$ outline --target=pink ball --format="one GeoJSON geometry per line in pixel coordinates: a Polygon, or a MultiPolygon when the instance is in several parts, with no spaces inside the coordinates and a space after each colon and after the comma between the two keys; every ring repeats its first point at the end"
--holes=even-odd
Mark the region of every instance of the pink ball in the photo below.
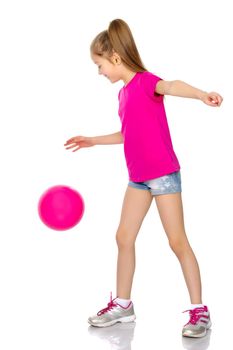
{"type": "Polygon", "coordinates": [[[82,197],[78,191],[71,188],[67,186],[62,185],[58,185],[50,188],[45,191],[40,198],[38,205],[38,210],[40,218],[45,225],[52,229],[61,231],[62,230],[67,230],[75,226],[81,219],[83,215],[84,211],[84,201],[82,197]]]}

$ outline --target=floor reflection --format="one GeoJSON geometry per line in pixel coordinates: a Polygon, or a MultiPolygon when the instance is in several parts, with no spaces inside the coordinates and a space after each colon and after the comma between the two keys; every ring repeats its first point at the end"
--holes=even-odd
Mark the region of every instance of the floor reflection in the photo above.
{"type": "Polygon", "coordinates": [[[90,335],[98,337],[103,340],[107,342],[111,345],[111,348],[115,350],[131,350],[131,343],[133,339],[134,335],[134,331],[136,324],[136,322],[131,322],[127,323],[118,323],[110,327],[106,327],[102,328],[90,326],[89,325],[88,332],[90,335]]]}
{"type": "MultiPolygon", "coordinates": [[[[92,336],[98,337],[100,339],[108,343],[111,347],[111,349],[118,350],[131,350],[131,343],[133,339],[136,322],[131,322],[127,323],[118,323],[112,326],[108,327],[104,327],[102,328],[90,326],[88,328],[88,333],[92,336]]],[[[210,344],[211,328],[207,332],[206,336],[199,338],[193,338],[185,337],[181,336],[183,348],[186,350],[207,350],[210,344]]]]}
{"type": "Polygon", "coordinates": [[[182,342],[184,349],[189,350],[206,350],[209,346],[210,342],[211,330],[210,328],[207,332],[206,336],[200,338],[196,338],[182,337],[182,342]]]}

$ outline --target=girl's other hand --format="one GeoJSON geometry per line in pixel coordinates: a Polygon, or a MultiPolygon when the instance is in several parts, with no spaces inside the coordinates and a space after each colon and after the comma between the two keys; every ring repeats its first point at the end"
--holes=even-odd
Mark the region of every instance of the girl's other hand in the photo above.
{"type": "Polygon", "coordinates": [[[209,92],[211,93],[206,93],[201,96],[201,100],[205,103],[210,106],[216,106],[214,107],[218,106],[218,108],[221,104],[223,100],[222,96],[215,92],[209,92]]]}
{"type": "Polygon", "coordinates": [[[80,149],[81,148],[86,147],[90,147],[94,145],[91,137],[79,136],[75,136],[66,141],[67,142],[63,145],[65,146],[70,145],[70,147],[66,147],[67,150],[72,148],[77,147],[71,152],[74,152],[80,149]]]}

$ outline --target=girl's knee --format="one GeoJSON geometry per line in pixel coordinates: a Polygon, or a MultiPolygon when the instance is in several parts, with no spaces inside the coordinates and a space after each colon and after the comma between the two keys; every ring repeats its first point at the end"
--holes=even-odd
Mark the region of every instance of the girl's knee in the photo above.
{"type": "Polygon", "coordinates": [[[118,230],[116,234],[116,242],[118,246],[118,248],[130,248],[134,246],[135,240],[126,229],[120,229],[122,230],[118,230]]]}
{"type": "Polygon", "coordinates": [[[180,238],[176,239],[174,238],[169,240],[169,245],[172,250],[175,254],[181,254],[189,249],[190,247],[189,243],[187,239],[187,238],[182,237],[184,238],[178,239],[180,238]]]}

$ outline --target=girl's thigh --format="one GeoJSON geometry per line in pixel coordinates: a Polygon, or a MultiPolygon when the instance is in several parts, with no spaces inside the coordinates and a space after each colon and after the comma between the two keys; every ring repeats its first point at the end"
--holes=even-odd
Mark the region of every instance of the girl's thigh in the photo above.
{"type": "Polygon", "coordinates": [[[123,201],[119,225],[118,230],[118,235],[122,234],[125,235],[130,236],[131,239],[136,239],[137,234],[140,228],[144,218],[149,210],[153,197],[149,190],[143,190],[135,188],[128,186],[126,190],[125,195],[123,201]]]}

